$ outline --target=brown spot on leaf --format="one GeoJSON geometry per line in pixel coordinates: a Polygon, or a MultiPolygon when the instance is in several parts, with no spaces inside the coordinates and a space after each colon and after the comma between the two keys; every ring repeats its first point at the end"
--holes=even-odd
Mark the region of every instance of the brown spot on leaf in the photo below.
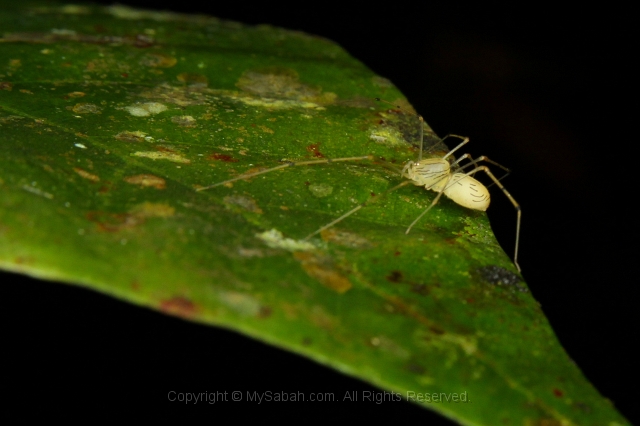
{"type": "Polygon", "coordinates": [[[442,335],[445,334],[445,330],[439,327],[434,325],[431,325],[428,327],[431,332],[438,335],[442,335]]]}
{"type": "Polygon", "coordinates": [[[543,418],[539,419],[535,419],[530,421],[525,424],[528,426],[563,426],[567,424],[567,423],[561,421],[553,418],[543,418]]]}
{"type": "Polygon", "coordinates": [[[232,156],[226,154],[214,153],[207,157],[207,159],[228,162],[238,162],[238,160],[233,158],[232,156]]]}
{"type": "Polygon", "coordinates": [[[318,327],[329,331],[333,331],[338,324],[338,320],[333,316],[325,311],[320,305],[314,305],[307,314],[309,319],[314,325],[318,327]]]}
{"type": "Polygon", "coordinates": [[[320,256],[314,253],[308,252],[294,252],[293,255],[301,264],[306,273],[310,276],[316,279],[322,284],[332,290],[340,294],[344,293],[350,289],[352,285],[348,278],[341,274],[330,257],[324,256],[320,256]]]}
{"type": "Polygon", "coordinates": [[[79,175],[85,179],[95,182],[96,182],[100,181],[100,178],[96,175],[90,173],[82,169],[78,168],[74,168],[73,170],[79,175]]]}
{"type": "Polygon", "coordinates": [[[562,397],[564,395],[563,391],[562,391],[559,389],[555,388],[554,387],[553,392],[556,397],[562,397]]]}
{"type": "Polygon", "coordinates": [[[19,256],[14,259],[14,263],[17,265],[23,265],[30,264],[34,263],[34,259],[30,257],[27,257],[19,256]]]}
{"type": "Polygon", "coordinates": [[[262,306],[261,306],[259,310],[258,317],[263,318],[267,318],[271,316],[272,314],[272,310],[270,307],[262,306]]]}
{"type": "Polygon", "coordinates": [[[177,296],[170,299],[160,301],[160,309],[163,313],[180,317],[187,318],[191,318],[195,316],[197,309],[196,305],[191,301],[184,297],[177,296]]]}
{"type": "Polygon", "coordinates": [[[0,81],[0,90],[11,91],[13,87],[13,84],[9,82],[4,82],[0,81]]]}
{"type": "Polygon", "coordinates": [[[311,144],[306,147],[306,150],[312,153],[314,157],[321,158],[325,158],[325,155],[320,152],[319,149],[319,143],[315,144],[311,144]]]}
{"type": "Polygon", "coordinates": [[[411,291],[422,296],[428,295],[429,291],[428,287],[424,284],[413,284],[411,287],[411,291]]]}
{"type": "Polygon", "coordinates": [[[96,223],[99,231],[106,232],[117,232],[124,229],[131,228],[145,220],[129,213],[112,213],[96,211],[91,211],[86,214],[86,218],[90,221],[96,223]]]}
{"type": "Polygon", "coordinates": [[[408,371],[414,374],[419,375],[425,374],[426,372],[425,368],[415,363],[408,363],[406,367],[407,371],[408,371]]]}
{"type": "Polygon", "coordinates": [[[173,146],[161,145],[159,145],[154,148],[157,150],[157,151],[165,153],[169,153],[176,154],[177,152],[174,148],[173,146]]]}
{"type": "Polygon", "coordinates": [[[166,189],[166,183],[165,179],[153,175],[147,174],[140,174],[138,175],[131,176],[124,178],[124,181],[131,184],[138,185],[145,187],[152,187],[158,189],[166,189]]]}
{"type": "Polygon", "coordinates": [[[166,218],[175,215],[175,208],[163,203],[157,203],[145,202],[135,206],[131,211],[123,213],[115,213],[96,211],[91,211],[86,214],[88,220],[95,223],[100,231],[107,232],[117,232],[125,229],[129,229],[144,223],[147,218],[166,218]]]}
{"type": "Polygon", "coordinates": [[[115,139],[125,142],[129,142],[136,143],[143,142],[146,135],[148,135],[144,132],[138,131],[124,131],[115,135],[115,139]]]}
{"type": "Polygon", "coordinates": [[[388,275],[387,275],[386,279],[391,282],[396,283],[400,283],[402,280],[403,276],[401,272],[396,270],[394,270],[388,275]]]}

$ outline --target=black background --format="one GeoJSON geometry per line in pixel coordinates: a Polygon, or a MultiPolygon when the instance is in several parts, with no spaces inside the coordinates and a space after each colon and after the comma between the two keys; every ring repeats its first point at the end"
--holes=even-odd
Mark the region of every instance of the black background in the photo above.
{"type": "MultiPolygon", "coordinates": [[[[633,15],[630,10],[525,8],[423,4],[421,9],[393,3],[346,8],[305,2],[294,8],[265,3],[258,6],[244,2],[204,5],[187,2],[167,4],[136,1],[129,5],[211,15],[251,24],[266,23],[319,35],[333,40],[380,75],[395,83],[438,134],[455,133],[472,137],[467,152],[486,155],[514,170],[504,183],[523,208],[520,263],[527,282],[566,349],[591,382],[629,419],[633,419],[634,395],[629,389],[635,372],[631,344],[637,340],[637,316],[632,314],[637,286],[634,201],[638,194],[632,173],[639,164],[632,150],[638,136],[630,124],[637,122],[631,59],[639,52],[632,39],[633,15]]],[[[175,410],[179,406],[165,402],[168,390],[197,392],[221,390],[328,391],[341,395],[347,390],[375,390],[368,385],[291,354],[223,330],[196,325],[110,299],[87,290],[43,282],[11,274],[2,274],[4,357],[15,382],[61,411],[86,403],[115,407],[125,404],[175,410]]],[[[241,407],[230,403],[185,408],[185,414],[209,413],[212,419],[222,412],[273,414],[302,419],[352,415],[364,421],[386,414],[426,421],[431,425],[452,423],[408,403],[380,404],[277,404],[241,407]]],[[[496,192],[489,215],[496,234],[509,256],[512,252],[515,214],[509,202],[496,192]]]]}

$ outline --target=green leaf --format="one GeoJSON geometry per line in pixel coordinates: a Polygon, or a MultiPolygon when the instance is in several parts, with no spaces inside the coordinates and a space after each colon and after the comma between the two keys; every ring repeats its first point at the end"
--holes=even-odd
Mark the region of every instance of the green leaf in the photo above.
{"type": "MultiPolygon", "coordinates": [[[[2,0],[0,53],[0,264],[4,269],[85,286],[115,297],[198,322],[227,327],[300,354],[391,391],[466,425],[514,424],[627,424],[610,403],[598,394],[564,352],[508,256],[498,247],[484,213],[465,209],[444,198],[406,236],[405,229],[431,202],[435,194],[411,184],[387,195],[312,239],[302,240],[346,211],[402,182],[397,169],[417,155],[419,125],[415,116],[373,102],[378,96],[410,107],[391,82],[372,73],[332,42],[309,35],[266,26],[250,27],[209,17],[135,10],[124,7],[54,6],[47,2],[26,7],[2,0]],[[376,159],[288,168],[202,191],[196,189],[288,161],[305,161],[368,155],[376,159]],[[435,395],[450,401],[426,401],[435,395]]],[[[447,149],[427,127],[428,155],[442,155],[447,149]]]]}

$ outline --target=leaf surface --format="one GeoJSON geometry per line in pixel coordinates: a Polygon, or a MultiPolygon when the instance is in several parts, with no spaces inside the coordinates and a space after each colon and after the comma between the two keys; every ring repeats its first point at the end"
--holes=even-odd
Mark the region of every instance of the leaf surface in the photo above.
{"type": "MultiPolygon", "coordinates": [[[[485,214],[463,208],[445,198],[405,236],[406,227],[431,203],[435,194],[410,184],[375,201],[347,219],[308,240],[303,238],[358,205],[402,182],[398,169],[417,156],[418,122],[415,116],[374,102],[378,96],[411,108],[391,82],[374,74],[332,42],[306,34],[265,26],[251,27],[210,17],[136,10],[125,7],[53,6],[49,3],[20,6],[2,0],[0,54],[0,262],[4,269],[85,286],[115,297],[195,321],[226,327],[306,356],[433,409],[463,424],[625,424],[625,420],[598,394],[564,352],[539,307],[509,259],[495,241],[485,214]],[[291,167],[202,191],[196,189],[290,161],[306,161],[369,155],[375,159],[291,167]]],[[[426,142],[430,156],[442,155],[447,149],[427,127],[426,142]]]]}

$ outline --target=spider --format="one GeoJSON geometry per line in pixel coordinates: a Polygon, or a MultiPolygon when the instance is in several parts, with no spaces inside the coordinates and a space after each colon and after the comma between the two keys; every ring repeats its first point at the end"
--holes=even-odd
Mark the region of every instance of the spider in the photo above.
{"type": "MultiPolygon", "coordinates": [[[[385,194],[389,193],[409,184],[420,186],[437,193],[430,205],[410,224],[405,233],[408,234],[414,225],[436,205],[443,194],[456,203],[464,207],[475,210],[486,211],[490,203],[490,195],[487,187],[473,177],[476,172],[485,172],[493,182],[490,186],[494,184],[498,186],[513,205],[517,213],[515,248],[513,261],[518,270],[521,271],[518,261],[519,238],[521,221],[521,208],[513,197],[499,181],[509,174],[510,170],[485,156],[481,156],[474,159],[470,154],[464,154],[454,161],[450,162],[452,155],[470,141],[468,137],[451,134],[441,140],[452,137],[462,139],[460,143],[443,156],[423,159],[424,129],[424,120],[422,116],[415,114],[420,122],[420,148],[417,161],[407,161],[400,173],[406,180],[348,211],[336,219],[308,235],[304,240],[308,239],[340,222],[374,200],[385,194]],[[491,163],[507,172],[498,180],[486,165],[478,165],[479,162],[491,163]],[[464,159],[470,159],[466,165],[460,165],[464,159]]],[[[317,160],[290,162],[268,169],[243,175],[204,187],[198,188],[197,192],[289,167],[364,160],[375,160],[372,155],[354,157],[328,158],[317,160]]],[[[383,102],[394,105],[377,97],[376,101],[383,102]]],[[[398,109],[403,110],[400,106],[393,105],[398,109]]]]}

